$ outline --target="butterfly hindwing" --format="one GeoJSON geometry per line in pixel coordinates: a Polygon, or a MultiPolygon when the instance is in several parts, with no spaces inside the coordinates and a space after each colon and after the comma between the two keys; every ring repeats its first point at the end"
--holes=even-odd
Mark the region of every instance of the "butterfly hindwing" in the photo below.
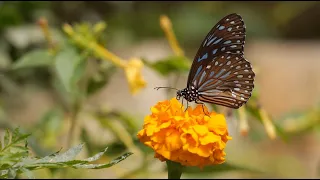
{"type": "Polygon", "coordinates": [[[254,83],[253,85],[255,75],[253,71],[250,63],[241,55],[228,54],[224,54],[214,58],[204,67],[198,73],[195,77],[190,86],[198,90],[199,96],[199,100],[205,102],[222,105],[233,108],[239,108],[244,103],[251,97],[251,93],[254,87],[254,83]]]}

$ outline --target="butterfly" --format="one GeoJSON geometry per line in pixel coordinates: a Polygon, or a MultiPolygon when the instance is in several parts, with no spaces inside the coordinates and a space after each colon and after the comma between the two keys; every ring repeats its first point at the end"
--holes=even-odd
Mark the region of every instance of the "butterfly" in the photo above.
{"type": "MultiPolygon", "coordinates": [[[[186,88],[177,91],[176,97],[178,100],[182,97],[188,101],[186,102],[194,102],[199,104],[210,103],[227,107],[237,109],[247,102],[251,96],[252,91],[254,87],[254,83],[255,73],[253,72],[251,64],[244,57],[244,48],[246,33],[246,28],[243,19],[239,14],[233,13],[222,18],[210,31],[202,42],[193,61],[189,74],[186,88]]],[[[167,88],[165,87],[157,87],[157,89],[162,88],[167,88]]]]}

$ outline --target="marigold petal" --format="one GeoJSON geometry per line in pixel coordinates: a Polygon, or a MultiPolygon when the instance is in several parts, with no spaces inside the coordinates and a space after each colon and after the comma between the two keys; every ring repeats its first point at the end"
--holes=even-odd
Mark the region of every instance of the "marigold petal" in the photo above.
{"type": "Polygon", "coordinates": [[[199,156],[205,157],[209,157],[211,155],[212,151],[212,144],[210,144],[208,145],[200,146],[197,153],[199,156]]]}
{"type": "Polygon", "coordinates": [[[166,141],[167,149],[170,151],[174,151],[180,149],[182,145],[182,141],[180,139],[180,133],[176,131],[172,133],[171,134],[171,135],[166,137],[166,141]]]}
{"type": "Polygon", "coordinates": [[[193,128],[196,133],[201,136],[203,136],[207,134],[208,132],[208,128],[206,126],[200,125],[195,125],[193,128]]]}
{"type": "Polygon", "coordinates": [[[212,133],[213,132],[209,132],[205,137],[201,137],[199,138],[201,146],[202,145],[207,145],[207,144],[221,141],[221,137],[212,133]]]}

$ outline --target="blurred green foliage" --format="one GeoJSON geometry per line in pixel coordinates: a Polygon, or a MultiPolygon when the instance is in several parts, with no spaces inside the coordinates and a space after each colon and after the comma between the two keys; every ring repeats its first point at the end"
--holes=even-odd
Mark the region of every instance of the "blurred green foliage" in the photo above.
{"type": "Polygon", "coordinates": [[[107,148],[103,151],[89,158],[82,160],[73,160],[79,154],[83,147],[83,144],[78,145],[70,149],[63,153],[60,153],[60,150],[52,154],[42,158],[33,158],[29,157],[29,150],[27,144],[27,138],[30,134],[20,134],[19,129],[17,128],[11,133],[7,129],[4,136],[3,147],[0,148],[0,177],[5,179],[9,178],[11,179],[15,178],[18,174],[22,173],[26,174],[28,178],[34,178],[32,174],[31,170],[46,168],[61,168],[66,167],[90,169],[98,169],[107,168],[112,166],[129,157],[133,153],[126,153],[114,160],[110,163],[100,164],[91,164],[89,163],[99,159],[107,150],[107,148]],[[20,143],[25,142],[25,145],[20,143]]]}
{"type": "MultiPolygon", "coordinates": [[[[11,129],[13,133],[11,144],[17,151],[4,154],[4,145],[0,153],[1,162],[0,169],[2,178],[14,177],[18,174],[23,173],[21,177],[29,176],[31,170],[39,168],[62,168],[67,167],[80,168],[88,168],[109,167],[110,164],[88,165],[90,161],[101,159],[105,161],[110,158],[114,159],[127,152],[132,152],[136,155],[142,155],[143,163],[134,170],[120,176],[124,177],[132,177],[154,175],[147,168],[154,163],[153,152],[139,142],[135,135],[140,128],[135,117],[120,109],[107,109],[100,107],[95,107],[89,110],[84,107],[87,100],[109,84],[110,80],[119,68],[114,64],[98,56],[90,46],[84,47],[65,34],[62,27],[64,23],[69,23],[77,35],[81,35],[86,42],[94,42],[105,47],[120,47],[124,49],[147,38],[165,38],[164,34],[159,25],[159,16],[165,14],[171,18],[174,32],[187,55],[179,56],[173,54],[165,58],[152,62],[147,59],[142,60],[146,66],[164,77],[184,75],[188,73],[195,50],[202,39],[215,22],[228,13],[236,12],[242,15],[246,21],[248,38],[285,38],[289,39],[310,38],[315,39],[320,37],[318,31],[320,24],[315,23],[304,29],[297,31],[294,27],[303,25],[305,20],[314,18],[319,11],[319,2],[277,2],[273,1],[257,2],[225,2],[221,1],[185,2],[128,2],[104,1],[94,2],[87,1],[71,2],[35,2],[19,1],[15,2],[1,2],[0,9],[0,127],[3,131],[7,128],[11,129]],[[25,141],[28,136],[19,134],[13,129],[20,124],[7,118],[8,102],[15,97],[21,97],[28,84],[50,91],[52,95],[58,102],[40,118],[22,128],[23,132],[33,133],[28,139],[30,150],[38,157],[46,157],[33,159],[21,165],[22,159],[28,156],[29,148],[20,144],[25,141]],[[77,119],[84,114],[88,114],[93,117],[90,123],[96,123],[103,131],[112,133],[113,138],[109,141],[96,141],[96,136],[86,128],[86,124],[77,119]],[[71,147],[77,139],[86,143],[86,155],[94,158],[83,160],[74,160],[75,156],[82,150],[82,145],[71,147]],[[69,146],[72,155],[65,161],[59,161],[65,155],[58,153],[48,156],[54,149],[69,146]],[[40,17],[47,17],[47,30],[51,34],[46,34],[43,26],[39,22],[40,17]],[[107,146],[109,157],[104,157],[105,151],[99,152],[107,146]],[[81,130],[79,134],[74,133],[75,129],[81,130]]],[[[272,118],[270,114],[263,114],[263,108],[259,101],[259,85],[257,85],[249,102],[245,107],[245,113],[250,124],[254,124],[247,136],[256,143],[266,138],[267,133],[258,128],[266,127],[266,118],[273,122],[276,134],[289,144],[291,138],[319,129],[319,107],[283,117],[276,120],[272,118]],[[290,129],[285,127],[285,119],[292,119],[293,124],[290,129]],[[259,126],[253,123],[258,122],[259,126]]],[[[262,176],[268,170],[254,169],[232,162],[228,162],[218,166],[205,168],[202,172],[196,168],[186,168],[186,175],[201,177],[213,176],[220,172],[240,171],[246,173],[258,173],[262,176]]],[[[50,170],[50,177],[61,177],[68,176],[68,171],[50,170]]],[[[241,120],[240,111],[232,111],[231,116],[241,120]]],[[[4,144],[8,146],[8,131],[4,137],[4,144]]],[[[223,112],[222,108],[212,105],[216,111],[223,112]]],[[[131,153],[122,156],[124,160],[131,153]]],[[[40,177],[47,176],[39,173],[40,177]]],[[[111,163],[121,161],[117,159],[111,163]]],[[[89,176],[95,178],[93,173],[89,176]]],[[[81,173],[76,175],[81,178],[81,173]]]]}

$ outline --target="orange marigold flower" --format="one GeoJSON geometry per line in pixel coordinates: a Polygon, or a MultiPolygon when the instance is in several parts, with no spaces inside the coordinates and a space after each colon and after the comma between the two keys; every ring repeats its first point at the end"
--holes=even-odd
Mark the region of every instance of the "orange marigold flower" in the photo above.
{"type": "Polygon", "coordinates": [[[170,101],[166,100],[167,101],[158,102],[155,106],[151,107],[152,114],[145,117],[143,128],[137,135],[141,142],[155,150],[155,157],[162,161],[169,160],[180,163],[185,166],[197,166],[201,168],[208,165],[220,164],[225,161],[225,154],[224,149],[228,140],[233,139],[228,134],[226,121],[224,115],[211,112],[209,117],[203,111],[208,112],[207,108],[199,105],[194,109],[190,107],[185,111],[180,102],[173,97],[170,101]]]}

